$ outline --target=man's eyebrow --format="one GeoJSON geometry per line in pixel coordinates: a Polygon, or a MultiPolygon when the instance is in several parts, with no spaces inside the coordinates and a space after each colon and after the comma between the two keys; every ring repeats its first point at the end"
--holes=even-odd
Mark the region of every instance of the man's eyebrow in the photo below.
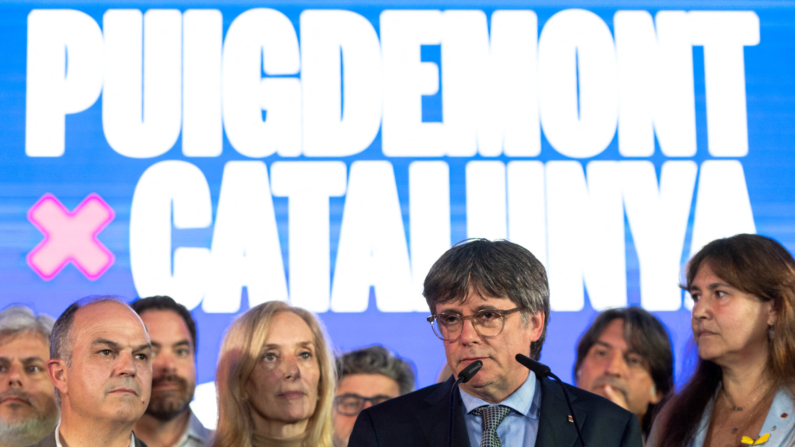
{"type": "Polygon", "coordinates": [[[138,352],[144,350],[152,350],[152,344],[150,343],[146,343],[148,344],[143,344],[133,349],[133,352],[138,352]]]}
{"type": "Polygon", "coordinates": [[[177,347],[186,346],[190,347],[191,344],[189,340],[186,339],[172,344],[172,347],[177,347]]]}
{"type": "Polygon", "coordinates": [[[498,309],[496,306],[488,304],[483,304],[481,305],[476,307],[475,309],[476,313],[477,311],[488,310],[508,310],[506,309],[498,309]]]}
{"type": "Polygon", "coordinates": [[[110,340],[105,339],[101,338],[97,338],[99,339],[95,339],[91,344],[93,348],[93,346],[102,345],[106,345],[106,346],[116,350],[121,350],[121,346],[117,343],[110,340]]]}
{"type": "Polygon", "coordinates": [[[43,362],[45,360],[38,356],[33,356],[22,359],[23,364],[24,363],[41,362],[43,362]]]}
{"type": "Polygon", "coordinates": [[[600,345],[605,347],[611,349],[614,347],[608,343],[605,342],[600,340],[596,340],[594,344],[596,345],[600,345]]]}

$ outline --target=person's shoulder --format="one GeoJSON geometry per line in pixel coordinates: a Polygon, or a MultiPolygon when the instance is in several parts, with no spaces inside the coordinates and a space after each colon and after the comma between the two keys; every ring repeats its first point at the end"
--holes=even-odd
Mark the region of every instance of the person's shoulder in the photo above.
{"type": "Polygon", "coordinates": [[[445,390],[445,385],[450,386],[445,382],[426,387],[408,394],[391,399],[364,410],[373,415],[378,415],[387,413],[391,414],[397,411],[402,412],[413,409],[418,409],[426,407],[445,396],[449,396],[449,390],[445,390]]]}
{"type": "Polygon", "coordinates": [[[57,445],[55,441],[55,431],[53,430],[53,431],[43,439],[37,443],[30,446],[28,447],[56,447],[57,445]]]}
{"type": "Polygon", "coordinates": [[[213,435],[213,431],[205,427],[201,421],[191,409],[188,430],[188,436],[193,437],[199,440],[204,444],[208,444],[210,439],[213,435]]]}
{"type": "MultiPolygon", "coordinates": [[[[563,383],[572,400],[572,405],[589,414],[599,415],[601,417],[610,418],[627,419],[634,415],[634,414],[605,398],[596,394],[590,392],[568,384],[563,383]]],[[[549,387],[554,387],[559,389],[559,385],[554,383],[550,380],[549,387]]]]}

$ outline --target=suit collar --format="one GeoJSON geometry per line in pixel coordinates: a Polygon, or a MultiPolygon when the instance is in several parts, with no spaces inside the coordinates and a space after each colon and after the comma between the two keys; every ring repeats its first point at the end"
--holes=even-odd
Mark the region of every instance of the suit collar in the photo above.
{"type": "MultiPolygon", "coordinates": [[[[428,446],[439,447],[447,446],[448,442],[449,401],[454,378],[451,376],[447,381],[437,386],[435,390],[425,398],[424,402],[427,406],[418,411],[416,419],[425,437],[428,446]]],[[[464,419],[464,407],[459,396],[456,400],[456,411],[453,434],[453,446],[469,446],[469,440],[464,419]]]]}
{"type": "MultiPolygon", "coordinates": [[[[573,447],[577,441],[577,431],[569,419],[570,412],[560,385],[547,378],[541,379],[542,398],[538,433],[536,447],[573,447]]],[[[581,430],[587,416],[584,411],[579,410],[575,402],[577,398],[573,393],[569,393],[578,423],[581,430]]]]}

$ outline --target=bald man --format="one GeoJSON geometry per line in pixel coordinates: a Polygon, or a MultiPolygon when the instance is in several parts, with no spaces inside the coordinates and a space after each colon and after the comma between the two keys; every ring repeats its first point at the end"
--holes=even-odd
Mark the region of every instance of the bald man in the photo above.
{"type": "Polygon", "coordinates": [[[139,316],[126,304],[112,297],[104,297],[88,300],[82,300],[70,306],[58,319],[53,327],[47,373],[55,387],[61,410],[61,422],[52,433],[35,447],[145,447],[144,443],[137,439],[132,432],[134,423],[144,414],[150,399],[152,372],[152,348],[148,334],[139,316]]]}

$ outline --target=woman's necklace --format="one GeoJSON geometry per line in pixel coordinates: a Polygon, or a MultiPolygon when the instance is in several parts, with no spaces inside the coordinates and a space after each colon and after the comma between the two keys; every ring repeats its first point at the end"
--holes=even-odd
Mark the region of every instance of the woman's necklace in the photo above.
{"type": "MultiPolygon", "coordinates": [[[[745,407],[736,405],[732,398],[728,394],[725,390],[725,388],[721,387],[721,392],[729,405],[728,404],[728,408],[733,412],[742,412],[745,407]]],[[[749,402],[746,407],[750,408],[754,408],[757,402],[763,398],[768,395],[769,390],[765,390],[764,392],[760,394],[749,402]]],[[[737,425],[732,428],[732,434],[736,434],[739,428],[737,425]]],[[[735,423],[730,425],[736,425],[735,423]]]]}

